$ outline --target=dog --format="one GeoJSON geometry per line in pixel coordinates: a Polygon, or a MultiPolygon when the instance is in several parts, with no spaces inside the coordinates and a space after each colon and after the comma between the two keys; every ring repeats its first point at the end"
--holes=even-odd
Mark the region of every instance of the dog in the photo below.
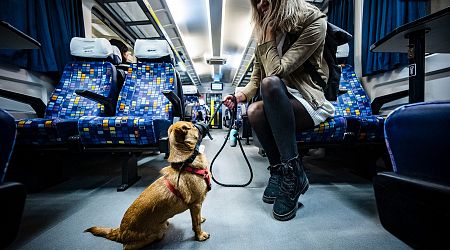
{"type": "Polygon", "coordinates": [[[201,215],[202,204],[210,187],[209,173],[207,169],[208,164],[205,156],[201,151],[195,156],[202,138],[202,133],[190,122],[179,121],[170,126],[168,130],[169,140],[169,154],[168,161],[171,165],[160,170],[162,176],[144,190],[126,211],[118,228],[92,227],[84,231],[97,236],[121,243],[126,250],[139,249],[157,240],[161,240],[168,228],[168,219],[189,209],[191,214],[192,226],[196,240],[203,241],[209,238],[210,234],[201,229],[201,224],[206,220],[201,215]],[[191,158],[192,163],[188,163],[191,158]]]}

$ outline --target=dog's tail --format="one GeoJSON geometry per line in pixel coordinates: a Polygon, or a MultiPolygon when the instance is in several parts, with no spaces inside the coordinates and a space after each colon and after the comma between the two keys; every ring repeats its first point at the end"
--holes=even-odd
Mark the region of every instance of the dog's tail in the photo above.
{"type": "Polygon", "coordinates": [[[83,232],[89,232],[96,236],[102,237],[113,241],[120,242],[120,228],[114,228],[116,229],[111,228],[97,227],[92,227],[87,229],[83,232]]]}

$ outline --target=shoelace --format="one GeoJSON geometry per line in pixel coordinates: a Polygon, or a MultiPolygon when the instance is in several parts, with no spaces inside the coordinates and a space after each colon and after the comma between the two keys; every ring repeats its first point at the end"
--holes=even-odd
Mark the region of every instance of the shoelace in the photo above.
{"type": "Polygon", "coordinates": [[[284,177],[281,183],[280,189],[280,193],[281,192],[289,196],[290,196],[294,193],[296,184],[296,177],[294,173],[293,168],[291,165],[289,165],[283,169],[283,173],[284,177]]]}
{"type": "Polygon", "coordinates": [[[282,171],[280,169],[280,165],[278,168],[274,168],[279,165],[275,165],[274,167],[269,166],[267,169],[270,171],[271,176],[269,178],[269,184],[278,185],[282,174],[282,171]]]}
{"type": "Polygon", "coordinates": [[[282,173],[282,165],[280,164],[278,165],[276,165],[272,167],[272,166],[267,167],[267,170],[269,170],[271,174],[271,175],[276,174],[281,175],[282,173]]]}
{"type": "Polygon", "coordinates": [[[276,175],[275,176],[271,176],[269,179],[269,184],[276,185],[280,184],[279,183],[280,177],[282,176],[276,175]]]}

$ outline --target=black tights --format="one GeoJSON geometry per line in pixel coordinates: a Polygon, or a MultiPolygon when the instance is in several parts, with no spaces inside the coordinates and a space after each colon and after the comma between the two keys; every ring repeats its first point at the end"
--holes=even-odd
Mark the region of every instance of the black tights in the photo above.
{"type": "Polygon", "coordinates": [[[269,161],[272,166],[289,160],[298,155],[296,140],[296,131],[313,127],[314,123],[310,115],[302,104],[288,93],[287,89],[283,82],[276,76],[272,76],[263,79],[260,85],[262,100],[254,103],[249,106],[247,113],[252,127],[256,133],[259,140],[268,157],[269,161]]]}

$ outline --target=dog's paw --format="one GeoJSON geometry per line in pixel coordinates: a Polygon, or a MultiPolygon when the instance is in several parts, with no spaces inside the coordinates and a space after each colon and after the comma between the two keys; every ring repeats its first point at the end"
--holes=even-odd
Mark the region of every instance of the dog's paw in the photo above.
{"type": "Polygon", "coordinates": [[[202,231],[199,235],[196,235],[196,239],[199,241],[204,241],[210,238],[210,234],[206,232],[202,231]]]}
{"type": "Polygon", "coordinates": [[[201,223],[203,223],[207,220],[206,219],[205,217],[201,217],[201,223]]]}

